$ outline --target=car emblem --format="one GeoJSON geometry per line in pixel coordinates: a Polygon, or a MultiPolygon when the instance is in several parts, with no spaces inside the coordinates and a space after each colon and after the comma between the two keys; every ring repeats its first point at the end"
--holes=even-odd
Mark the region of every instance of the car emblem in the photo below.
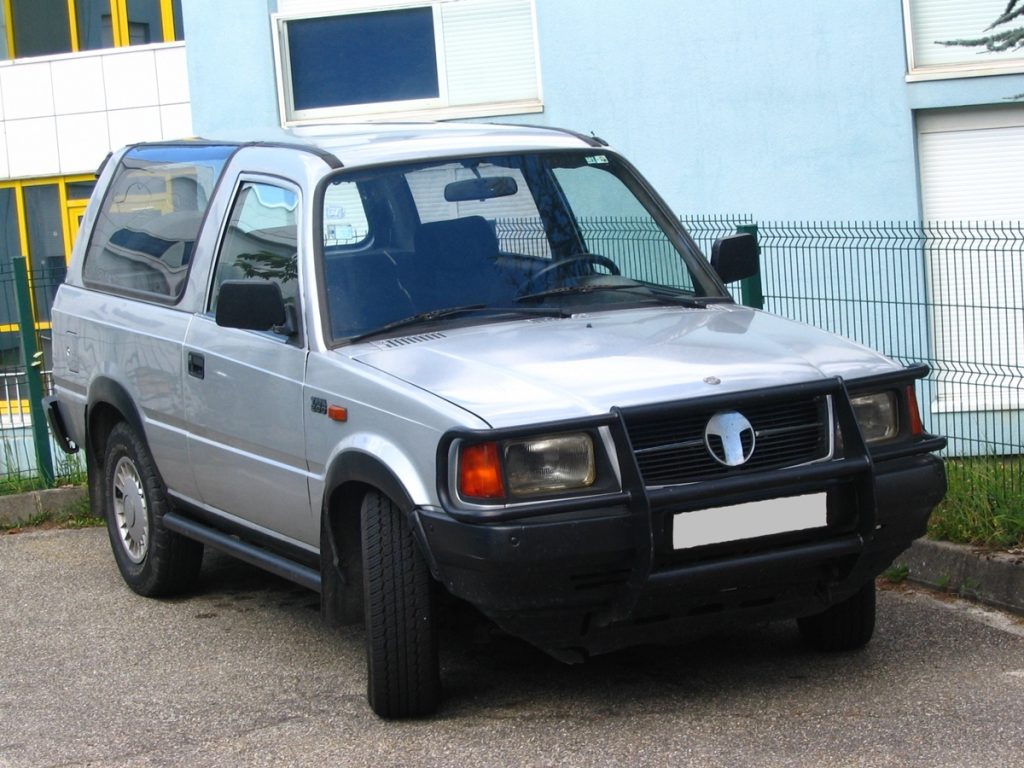
{"type": "Polygon", "coordinates": [[[720,464],[730,467],[742,466],[751,458],[755,445],[755,431],[748,419],[738,412],[732,411],[721,411],[712,416],[704,429],[704,441],[709,454],[720,464]]]}

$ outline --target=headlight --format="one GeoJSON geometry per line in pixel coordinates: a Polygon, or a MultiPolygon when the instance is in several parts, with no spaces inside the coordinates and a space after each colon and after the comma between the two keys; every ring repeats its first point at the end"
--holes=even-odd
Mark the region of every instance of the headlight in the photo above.
{"type": "Polygon", "coordinates": [[[593,484],[596,476],[593,442],[588,434],[571,434],[538,439],[509,442],[505,447],[505,467],[509,493],[513,495],[541,493],[588,487],[593,484]]]}
{"type": "Polygon", "coordinates": [[[569,433],[533,438],[462,445],[459,453],[458,482],[460,496],[470,499],[500,500],[506,497],[524,497],[587,488],[594,485],[597,475],[593,438],[588,433],[569,433]]]}
{"type": "Polygon", "coordinates": [[[888,391],[859,396],[851,398],[851,403],[864,440],[868,443],[880,442],[897,436],[899,431],[898,416],[898,402],[895,392],[888,391]]]}

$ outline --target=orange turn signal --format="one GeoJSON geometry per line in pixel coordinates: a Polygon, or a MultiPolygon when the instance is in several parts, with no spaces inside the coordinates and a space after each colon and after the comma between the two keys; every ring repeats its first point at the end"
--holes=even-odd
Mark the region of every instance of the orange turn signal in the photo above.
{"type": "Polygon", "coordinates": [[[498,448],[495,442],[487,442],[462,447],[459,465],[459,488],[462,496],[471,498],[488,499],[501,498],[505,496],[505,488],[498,448]]]}
{"type": "Polygon", "coordinates": [[[911,434],[916,435],[921,435],[924,431],[923,425],[919,409],[914,385],[907,386],[907,404],[909,413],[911,434]]]}
{"type": "Polygon", "coordinates": [[[330,405],[327,410],[327,416],[331,419],[340,422],[346,422],[348,414],[346,407],[335,405],[330,405]]]}

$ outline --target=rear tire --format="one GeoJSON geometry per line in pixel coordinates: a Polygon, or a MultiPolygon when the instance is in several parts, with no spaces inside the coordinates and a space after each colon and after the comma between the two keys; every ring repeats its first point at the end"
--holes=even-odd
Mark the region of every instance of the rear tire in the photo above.
{"type": "Polygon", "coordinates": [[[173,595],[188,590],[195,582],[202,563],[203,545],[165,529],[162,523],[163,516],[170,508],[165,489],[145,441],[128,424],[121,422],[113,428],[108,438],[103,468],[102,501],[109,536],[115,560],[123,578],[130,588],[141,595],[151,597],[173,595]]]}
{"type": "Polygon", "coordinates": [[[805,641],[817,650],[830,652],[855,650],[863,647],[871,640],[875,626],[876,608],[876,587],[872,580],[852,596],[819,614],[798,619],[798,627],[805,641]]]}
{"type": "Polygon", "coordinates": [[[365,616],[368,670],[368,700],[373,711],[382,718],[399,718],[429,715],[437,709],[440,699],[440,686],[434,584],[426,563],[417,545],[407,517],[384,495],[371,491],[364,498],[361,508],[365,616]]]}

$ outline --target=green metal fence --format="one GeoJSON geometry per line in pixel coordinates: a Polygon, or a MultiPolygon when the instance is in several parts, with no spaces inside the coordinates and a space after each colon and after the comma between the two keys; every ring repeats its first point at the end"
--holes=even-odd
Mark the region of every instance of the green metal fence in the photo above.
{"type": "Polygon", "coordinates": [[[52,386],[48,368],[49,313],[57,289],[65,274],[63,265],[47,265],[30,273],[25,270],[25,259],[17,258],[0,268],[0,483],[16,487],[38,481],[45,485],[80,479],[83,469],[80,457],[68,457],[58,449],[41,414],[39,402],[43,394],[48,394],[52,386]]]}
{"type": "MultiPolygon", "coordinates": [[[[762,278],[765,310],[849,337],[906,364],[924,361],[932,372],[920,386],[919,398],[928,428],[950,438],[946,454],[951,483],[997,507],[1015,498],[1018,510],[1024,496],[1024,305],[1024,223],[853,222],[760,222],[756,222],[762,251],[762,278]]],[[[683,219],[685,225],[712,238],[722,230],[706,219],[683,219]]],[[[722,217],[722,226],[731,226],[737,217],[722,217]]]]}

